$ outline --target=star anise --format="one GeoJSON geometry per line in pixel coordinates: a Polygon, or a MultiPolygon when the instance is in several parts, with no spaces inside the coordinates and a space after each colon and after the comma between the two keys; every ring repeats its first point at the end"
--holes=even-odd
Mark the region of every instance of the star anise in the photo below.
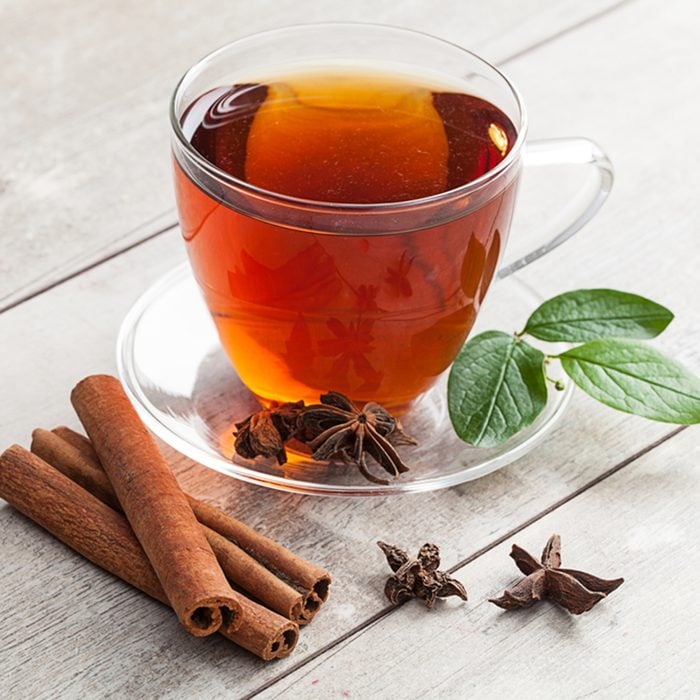
{"type": "Polygon", "coordinates": [[[378,545],[385,555],[390,567],[396,573],[388,578],[385,587],[385,594],[392,604],[400,604],[414,597],[424,600],[427,608],[432,608],[437,598],[442,598],[455,595],[467,601],[467,593],[463,585],[447,573],[438,570],[440,559],[438,545],[426,544],[422,546],[415,559],[410,558],[405,551],[397,547],[378,541],[378,545]]]}
{"type": "Polygon", "coordinates": [[[368,469],[367,456],[371,457],[387,472],[393,477],[409,470],[395,449],[395,445],[417,445],[416,441],[404,432],[399,421],[377,403],[369,402],[361,409],[347,397],[337,392],[328,392],[320,397],[321,404],[308,406],[299,414],[297,437],[312,450],[313,458],[320,461],[335,458],[358,467],[363,476],[374,483],[385,484],[390,483],[373,475],[368,469]]]}
{"type": "Polygon", "coordinates": [[[298,416],[305,406],[303,400],[293,403],[272,403],[269,407],[251,415],[243,421],[236,424],[236,429],[234,447],[236,453],[245,458],[252,459],[259,456],[266,457],[276,457],[278,464],[282,465],[288,460],[284,447],[287,441],[296,433],[298,416]]]}
{"type": "Polygon", "coordinates": [[[520,547],[513,545],[510,555],[526,577],[504,592],[501,597],[489,601],[505,609],[527,607],[544,598],[548,598],[574,614],[580,614],[589,610],[597,603],[622,584],[624,579],[605,580],[584,572],[561,568],[561,543],[560,536],[555,534],[550,537],[542,553],[540,562],[520,547]]]}

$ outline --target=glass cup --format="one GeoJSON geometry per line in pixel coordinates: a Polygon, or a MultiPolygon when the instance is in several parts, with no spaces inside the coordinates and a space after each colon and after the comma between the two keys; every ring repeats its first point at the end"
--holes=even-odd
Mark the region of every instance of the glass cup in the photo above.
{"type": "Polygon", "coordinates": [[[470,331],[493,279],[506,276],[553,249],[580,229],[599,209],[613,185],[611,164],[597,145],[584,138],[546,140],[526,144],[527,120],[520,94],[504,75],[477,55],[450,43],[418,32],[383,26],[341,23],[298,26],[270,31],[238,40],[208,55],[183,75],[170,104],[176,191],[181,226],[194,274],[216,325],[223,346],[243,382],[262,401],[317,401],[319,394],[329,390],[344,392],[360,403],[374,400],[395,410],[405,409],[449,367],[470,331]],[[406,75],[487,100],[511,120],[517,136],[501,162],[468,183],[413,200],[366,203],[315,201],[264,189],[217,167],[195,150],[183,128],[183,120],[197,97],[225,86],[242,85],[251,89],[272,77],[318,69],[406,75]],[[566,223],[548,241],[526,255],[499,268],[509,232],[522,167],[564,163],[593,166],[596,184],[565,207],[566,223]]]}

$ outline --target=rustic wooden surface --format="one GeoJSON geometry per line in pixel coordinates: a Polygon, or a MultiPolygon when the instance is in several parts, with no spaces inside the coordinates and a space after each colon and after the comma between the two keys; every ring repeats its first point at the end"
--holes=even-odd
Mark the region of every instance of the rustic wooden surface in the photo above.
{"type": "MultiPolygon", "coordinates": [[[[0,697],[242,697],[262,691],[265,697],[527,696],[686,697],[700,693],[695,587],[700,493],[698,431],[651,423],[610,411],[579,394],[551,438],[537,452],[484,479],[442,492],[384,499],[338,500],[284,495],[233,481],[170,453],[182,484],[328,567],[336,576],[330,604],[304,633],[292,657],[267,666],[222,640],[188,638],[168,611],[82,560],[6,505],[0,506],[0,559],[4,632],[0,649],[0,697]],[[572,619],[547,605],[509,616],[484,601],[517,577],[506,552],[513,541],[537,552],[551,531],[562,532],[564,564],[628,579],[623,587],[586,617],[572,619]],[[445,566],[456,567],[471,592],[468,604],[447,603],[430,614],[413,604],[390,612],[381,593],[384,565],[373,541],[380,538],[414,547],[431,538],[440,542],[445,566]]],[[[697,370],[700,366],[699,292],[700,245],[693,203],[700,33],[691,0],[576,3],[545,1],[441,4],[410,2],[381,6],[373,2],[217,4],[125,3],[112,9],[87,2],[31,1],[0,6],[5,118],[0,124],[0,212],[5,255],[0,258],[0,335],[2,339],[0,446],[28,441],[32,427],[76,423],[67,401],[71,386],[89,371],[114,371],[114,344],[120,320],[141,291],[185,256],[177,234],[167,157],[167,97],[178,74],[207,49],[251,31],[304,20],[361,19],[419,28],[473,48],[503,66],[527,98],[533,136],[589,135],[602,143],[616,165],[616,187],[605,209],[578,237],[521,275],[545,295],[581,286],[614,286],[644,293],[672,307],[678,317],[659,343],[697,370]]],[[[543,171],[526,181],[515,229],[534,235],[543,221],[543,171]]]]}

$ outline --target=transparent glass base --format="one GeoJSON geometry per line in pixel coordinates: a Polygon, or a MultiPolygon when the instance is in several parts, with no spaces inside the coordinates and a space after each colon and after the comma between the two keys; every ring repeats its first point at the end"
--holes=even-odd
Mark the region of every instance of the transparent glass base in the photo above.
{"type": "MultiPolygon", "coordinates": [[[[281,467],[273,460],[248,461],[233,455],[233,424],[260,408],[254,396],[245,388],[222,350],[215,329],[188,265],[183,263],[144,293],[124,319],[117,342],[118,371],[126,390],[146,425],[168,444],[195,461],[223,473],[262,486],[307,494],[353,496],[383,495],[433,490],[475,479],[501,468],[530,451],[548,434],[565,409],[573,387],[568,381],[564,391],[551,390],[546,408],[533,425],[500,447],[487,449],[474,448],[460,441],[451,428],[446,403],[446,375],[401,418],[406,431],[420,440],[420,446],[398,448],[410,470],[386,486],[369,483],[354,467],[333,463],[315,463],[302,454],[289,453],[289,462],[281,467]]],[[[473,334],[485,329],[518,330],[542,298],[513,276],[494,284],[481,310],[473,334]]],[[[379,466],[373,471],[384,477],[379,466]]]]}

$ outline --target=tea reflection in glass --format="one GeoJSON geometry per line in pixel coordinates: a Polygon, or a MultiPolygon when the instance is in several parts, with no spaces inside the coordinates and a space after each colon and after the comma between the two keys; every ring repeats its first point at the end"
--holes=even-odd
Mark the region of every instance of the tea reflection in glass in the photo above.
{"type": "Polygon", "coordinates": [[[413,201],[439,195],[483,177],[506,157],[517,136],[509,117],[480,97],[398,75],[334,70],[293,74],[209,90],[191,103],[180,119],[184,136],[203,159],[252,188],[235,194],[176,157],[176,187],[181,224],[195,274],[218,329],[222,344],[243,381],[262,401],[316,401],[319,394],[332,388],[360,401],[374,400],[391,407],[404,406],[426,390],[449,365],[471,328],[504,246],[501,233],[509,231],[518,177],[502,178],[479,194],[452,199],[425,209],[413,201]],[[304,216],[272,221],[260,190],[279,194],[290,210],[305,210],[304,216]],[[343,204],[366,206],[349,233],[343,223],[343,204]],[[338,218],[315,218],[313,202],[337,204],[338,218]],[[384,213],[383,204],[407,202],[393,213],[384,213]],[[386,220],[386,231],[377,222],[382,215],[386,220]]]}

